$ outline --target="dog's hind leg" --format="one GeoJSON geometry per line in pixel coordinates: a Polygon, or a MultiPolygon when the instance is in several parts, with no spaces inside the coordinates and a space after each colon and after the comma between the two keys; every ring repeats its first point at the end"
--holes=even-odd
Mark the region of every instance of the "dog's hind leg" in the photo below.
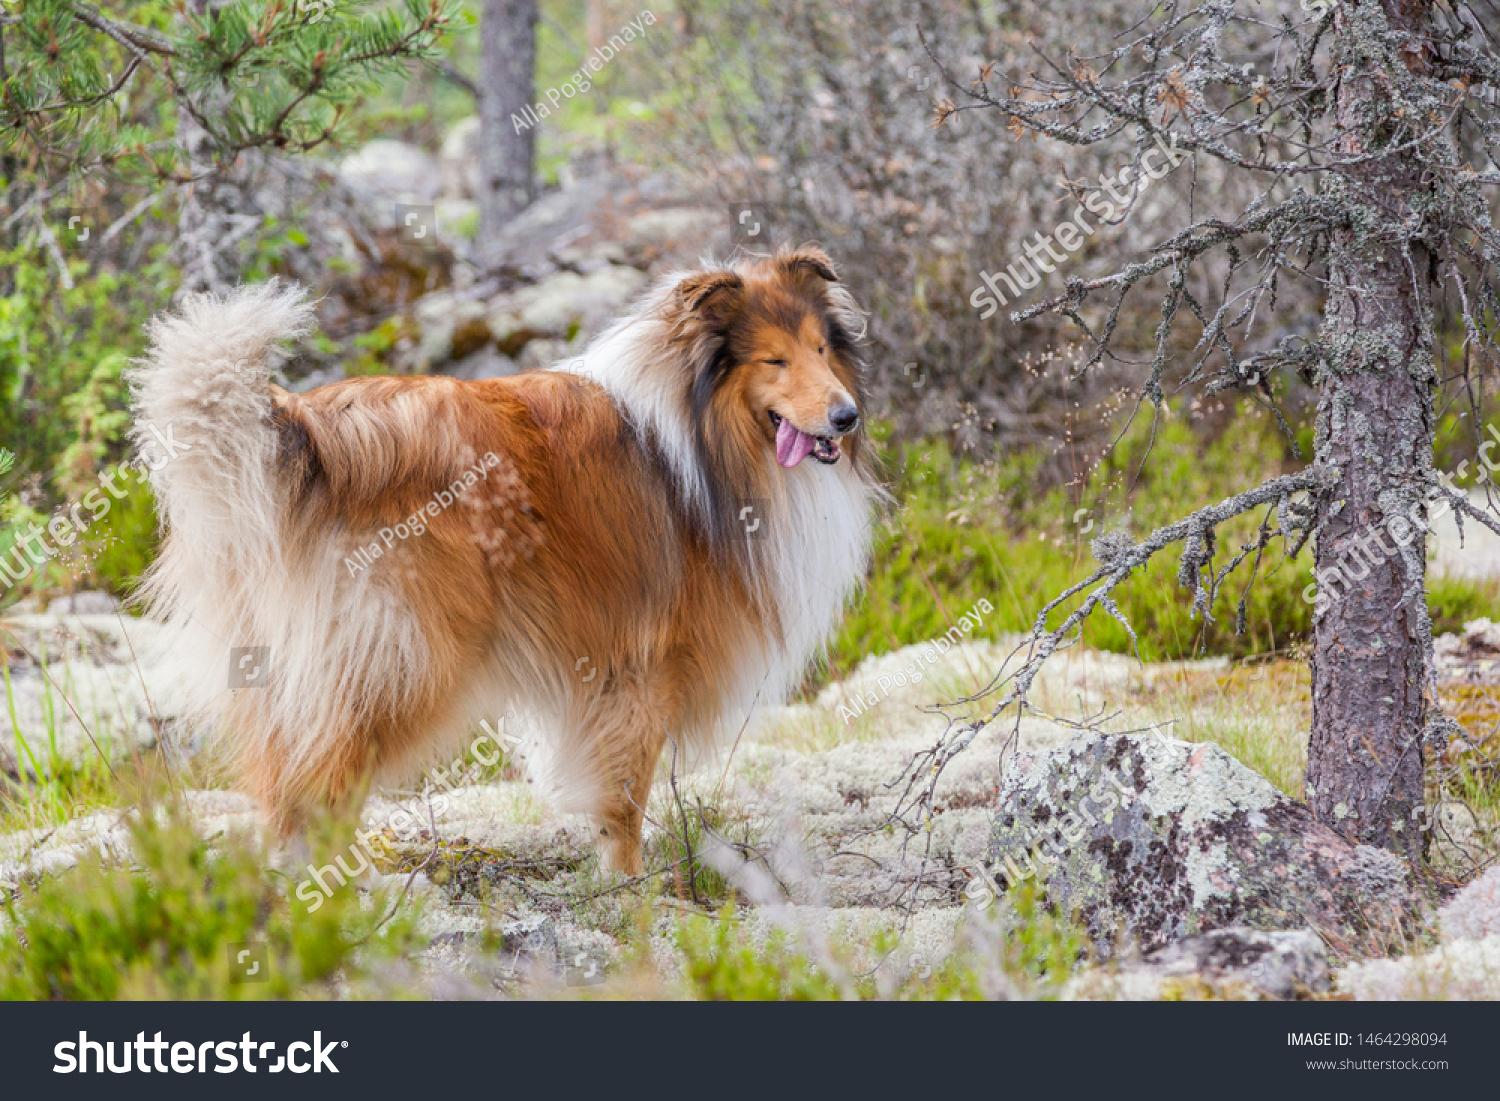
{"type": "Polygon", "coordinates": [[[363,802],[369,786],[374,756],[369,737],[334,738],[320,757],[292,764],[285,739],[274,735],[241,745],[238,764],[243,785],[259,805],[267,837],[275,845],[274,865],[299,869],[308,864],[314,853],[313,839],[326,833],[326,823],[351,820],[363,802]]]}

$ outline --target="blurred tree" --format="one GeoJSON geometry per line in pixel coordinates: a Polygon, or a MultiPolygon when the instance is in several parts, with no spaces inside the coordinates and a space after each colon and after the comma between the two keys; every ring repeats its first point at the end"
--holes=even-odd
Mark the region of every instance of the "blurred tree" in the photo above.
{"type": "MultiPolygon", "coordinates": [[[[1082,146],[1129,134],[1135,152],[1122,190],[1081,185],[1050,235],[1019,244],[1040,265],[1106,224],[1124,219],[1147,186],[1180,159],[1215,160],[1263,181],[1258,196],[1236,215],[1198,214],[1196,194],[1182,211],[1191,223],[1122,270],[1098,279],[1069,278],[1064,294],[1012,315],[1016,322],[1051,311],[1075,321],[1092,347],[1082,373],[1132,351],[1115,345],[1122,304],[1144,283],[1160,288],[1160,321],[1140,403],[1162,410],[1166,365],[1191,343],[1184,383],[1249,394],[1276,409],[1275,374],[1294,371],[1315,388],[1319,399],[1312,465],[1193,514],[1137,543],[1121,532],[1094,541],[1099,570],[1042,610],[1029,655],[987,721],[1025,698],[1041,662],[1098,606],[1120,618],[1110,593],[1153,554],[1181,541],[1180,583],[1195,591],[1195,609],[1207,616],[1230,570],[1250,560],[1252,576],[1275,535],[1298,547],[1315,538],[1317,587],[1313,621],[1313,711],[1306,790],[1317,818],[1365,843],[1424,854],[1424,747],[1444,747],[1457,728],[1438,707],[1425,583],[1425,537],[1434,511],[1453,509],[1500,532],[1500,519],[1473,504],[1433,467],[1434,401],[1441,376],[1464,378],[1477,440],[1484,385],[1499,365],[1500,239],[1491,208],[1500,179],[1500,55],[1493,22],[1475,13],[1493,0],[1440,6],[1435,0],[1304,0],[1272,22],[1261,9],[1242,14],[1235,0],[1156,7],[1101,55],[1047,58],[1044,76],[983,69],[960,80],[946,72],[953,97],[937,109],[940,125],[967,111],[998,111],[1016,135],[1039,134],[1082,146]],[[1281,278],[1327,286],[1323,329],[1311,338],[1283,337],[1271,354],[1245,355],[1251,334],[1271,322],[1281,278]],[[1215,530],[1225,519],[1264,508],[1259,537],[1216,568],[1215,530]],[[1230,262],[1213,300],[1193,294],[1187,272],[1214,251],[1230,262]],[[1440,373],[1441,332],[1453,332],[1462,348],[1440,373]],[[1084,593],[1057,629],[1047,629],[1048,614],[1084,593]]],[[[968,727],[936,752],[942,764],[974,737],[968,727]]]]}
{"type": "Polygon", "coordinates": [[[52,229],[42,217],[49,199],[91,186],[119,191],[169,189],[181,202],[179,254],[188,287],[219,287],[236,279],[233,245],[248,232],[229,185],[249,155],[307,152],[332,138],[344,113],[382,74],[397,72],[411,59],[429,56],[449,18],[448,0],[404,0],[400,5],[360,0],[117,0],[107,13],[79,0],[23,0],[0,8],[0,155],[6,159],[13,207],[6,228],[29,212],[54,253],[65,285],[70,282],[52,229]]]}
{"type": "Polygon", "coordinates": [[[536,0],[487,0],[481,23],[480,117],[481,123],[480,260],[492,266],[501,260],[497,250],[501,230],[534,198],[535,115],[531,109],[534,100],[537,8],[536,0]]]}

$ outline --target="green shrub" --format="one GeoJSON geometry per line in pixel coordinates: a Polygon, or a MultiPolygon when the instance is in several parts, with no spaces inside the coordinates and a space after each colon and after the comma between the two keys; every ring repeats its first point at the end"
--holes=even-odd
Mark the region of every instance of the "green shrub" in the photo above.
{"type": "Polygon", "coordinates": [[[68,260],[73,287],[63,286],[40,244],[0,250],[0,264],[9,293],[0,296],[0,384],[7,398],[0,406],[0,436],[20,456],[23,473],[40,474],[64,497],[89,489],[101,464],[123,456],[122,436],[128,422],[126,388],[121,376],[132,356],[144,347],[143,323],[166,305],[175,282],[174,269],[153,255],[129,273],[91,266],[82,257],[68,260]]]}
{"type": "MultiPolygon", "coordinates": [[[[64,287],[44,250],[36,243],[0,250],[1,285],[10,292],[0,295],[0,386],[7,399],[0,403],[0,437],[17,455],[12,500],[0,526],[0,554],[9,554],[15,538],[9,522],[46,522],[53,508],[75,502],[97,485],[100,472],[127,453],[128,395],[122,372],[144,346],[143,323],[166,305],[175,282],[175,270],[152,249],[135,269],[125,273],[71,254],[67,262],[73,285],[64,287]]],[[[116,506],[69,555],[47,564],[20,586],[4,582],[3,601],[28,592],[100,586],[121,592],[145,566],[154,551],[155,529],[147,490],[116,506]]]]}
{"type": "Polygon", "coordinates": [[[685,917],[678,922],[678,942],[687,960],[685,975],[693,998],[700,1000],[729,1001],[815,1001],[844,1000],[847,992],[795,946],[790,936],[779,929],[771,932],[763,945],[756,946],[727,912],[716,919],[685,917]]]}
{"type": "Polygon", "coordinates": [[[247,841],[220,837],[210,847],[180,815],[146,811],[131,825],[134,867],[93,856],[67,872],[21,888],[5,905],[6,920],[0,934],[0,999],[40,1000],[195,999],[228,1000],[330,996],[335,978],[350,979],[363,958],[392,954],[406,946],[411,936],[411,911],[378,930],[379,913],[362,910],[353,889],[343,889],[312,913],[290,901],[286,883],[265,873],[264,854],[247,841]],[[266,954],[257,982],[243,979],[235,968],[241,945],[266,954]]]}

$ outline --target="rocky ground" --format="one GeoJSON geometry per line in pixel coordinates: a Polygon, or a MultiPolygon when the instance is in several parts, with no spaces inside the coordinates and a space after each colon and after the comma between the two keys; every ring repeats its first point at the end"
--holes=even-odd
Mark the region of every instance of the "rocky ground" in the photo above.
{"type": "Polygon", "coordinates": [[[559,183],[508,225],[497,240],[480,240],[475,198],[477,118],[454,125],[436,158],[409,143],[387,140],[372,141],[323,173],[338,202],[337,215],[308,230],[321,235],[319,255],[336,256],[353,274],[337,281],[316,305],[320,323],[341,349],[331,360],[305,360],[289,364],[290,385],[299,391],[342,379],[349,370],[396,374],[448,374],[471,381],[499,377],[554,362],[576,353],[654,277],[705,255],[726,256],[737,242],[765,247],[768,241],[736,239],[728,211],[686,198],[680,183],[587,156],[569,162],[559,183]],[[377,349],[375,362],[357,361],[355,343],[377,349]]]}
{"type": "MultiPolygon", "coordinates": [[[[925,647],[875,657],[810,700],[779,709],[746,733],[730,757],[695,771],[664,769],[652,798],[647,863],[659,871],[651,967],[665,984],[683,964],[672,934],[674,916],[717,909],[722,894],[671,871],[686,811],[694,845],[753,902],[738,917],[754,939],[786,927],[842,945],[851,967],[898,970],[932,966],[979,934],[1005,936],[1005,889],[1028,877],[1015,871],[1035,837],[1016,847],[1015,815],[1034,813],[1049,770],[1061,775],[1080,754],[1117,768],[1125,786],[1091,842],[1057,832],[1064,872],[1043,877],[1053,888],[1069,881],[1087,897],[1097,963],[1069,982],[1064,996],[1085,998],[1183,996],[1500,997],[1500,870],[1492,870],[1446,901],[1417,892],[1394,859],[1349,845],[1310,821],[1298,802],[1217,748],[1181,742],[1183,697],[1163,690],[1175,684],[1235,675],[1226,661],[1145,667],[1122,656],[1078,651],[1061,653],[1046,670],[1036,698],[1053,714],[1110,704],[1123,747],[1039,716],[987,729],[941,778],[931,820],[913,834],[893,821],[904,770],[948,725],[930,705],[979,692],[1012,651],[1009,641],[968,641],[945,653],[919,685],[894,683],[925,647]],[[1151,847],[1151,838],[1192,830],[1241,861],[1195,866],[1151,847]],[[1359,937],[1327,917],[1369,898],[1369,914],[1399,915],[1380,927],[1385,941],[1359,937]],[[1141,850],[1130,864],[1092,858],[1110,836],[1141,850]],[[1274,887],[1306,872],[1307,887],[1318,899],[1274,887]],[[901,940],[895,952],[871,947],[881,932],[901,940]],[[713,831],[696,825],[700,798],[713,831]],[[854,714],[853,700],[876,701],[854,714]]],[[[371,799],[364,818],[381,830],[382,900],[405,891],[429,944],[417,962],[422,993],[439,997],[547,990],[624,974],[623,941],[634,910],[592,859],[588,824],[545,807],[514,767],[484,782],[457,788],[441,801],[382,791],[371,799]]],[[[15,726],[0,723],[0,761],[13,776],[98,751],[117,759],[154,746],[190,755],[170,722],[152,721],[150,680],[130,658],[152,626],[117,614],[70,614],[17,615],[5,623],[15,726]],[[15,729],[55,733],[16,739],[15,729]]],[[[82,806],[70,822],[0,835],[0,888],[65,868],[94,849],[129,858],[123,812],[82,806]]],[[[252,805],[229,790],[197,790],[187,798],[205,835],[255,827],[252,805]]],[[[1244,714],[1213,710],[1211,721],[1231,726],[1258,711],[1290,727],[1296,714],[1252,688],[1235,697],[1244,714]]],[[[1471,822],[1467,842],[1482,853],[1492,840],[1471,822]]],[[[1443,643],[1450,656],[1466,650],[1461,639],[1443,643]]]]}

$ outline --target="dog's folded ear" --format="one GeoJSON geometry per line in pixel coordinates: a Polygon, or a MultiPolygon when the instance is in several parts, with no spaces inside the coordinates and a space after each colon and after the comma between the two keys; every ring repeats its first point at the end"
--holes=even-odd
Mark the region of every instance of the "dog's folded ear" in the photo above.
{"type": "Polygon", "coordinates": [[[838,281],[838,276],[830,257],[815,245],[804,245],[794,250],[784,250],[778,253],[775,259],[776,264],[790,277],[807,276],[815,276],[826,282],[833,283],[838,281]]]}
{"type": "Polygon", "coordinates": [[[720,323],[728,319],[739,304],[744,280],[736,273],[729,270],[715,270],[692,275],[682,280],[677,287],[678,300],[683,309],[710,323],[720,323]]]}

